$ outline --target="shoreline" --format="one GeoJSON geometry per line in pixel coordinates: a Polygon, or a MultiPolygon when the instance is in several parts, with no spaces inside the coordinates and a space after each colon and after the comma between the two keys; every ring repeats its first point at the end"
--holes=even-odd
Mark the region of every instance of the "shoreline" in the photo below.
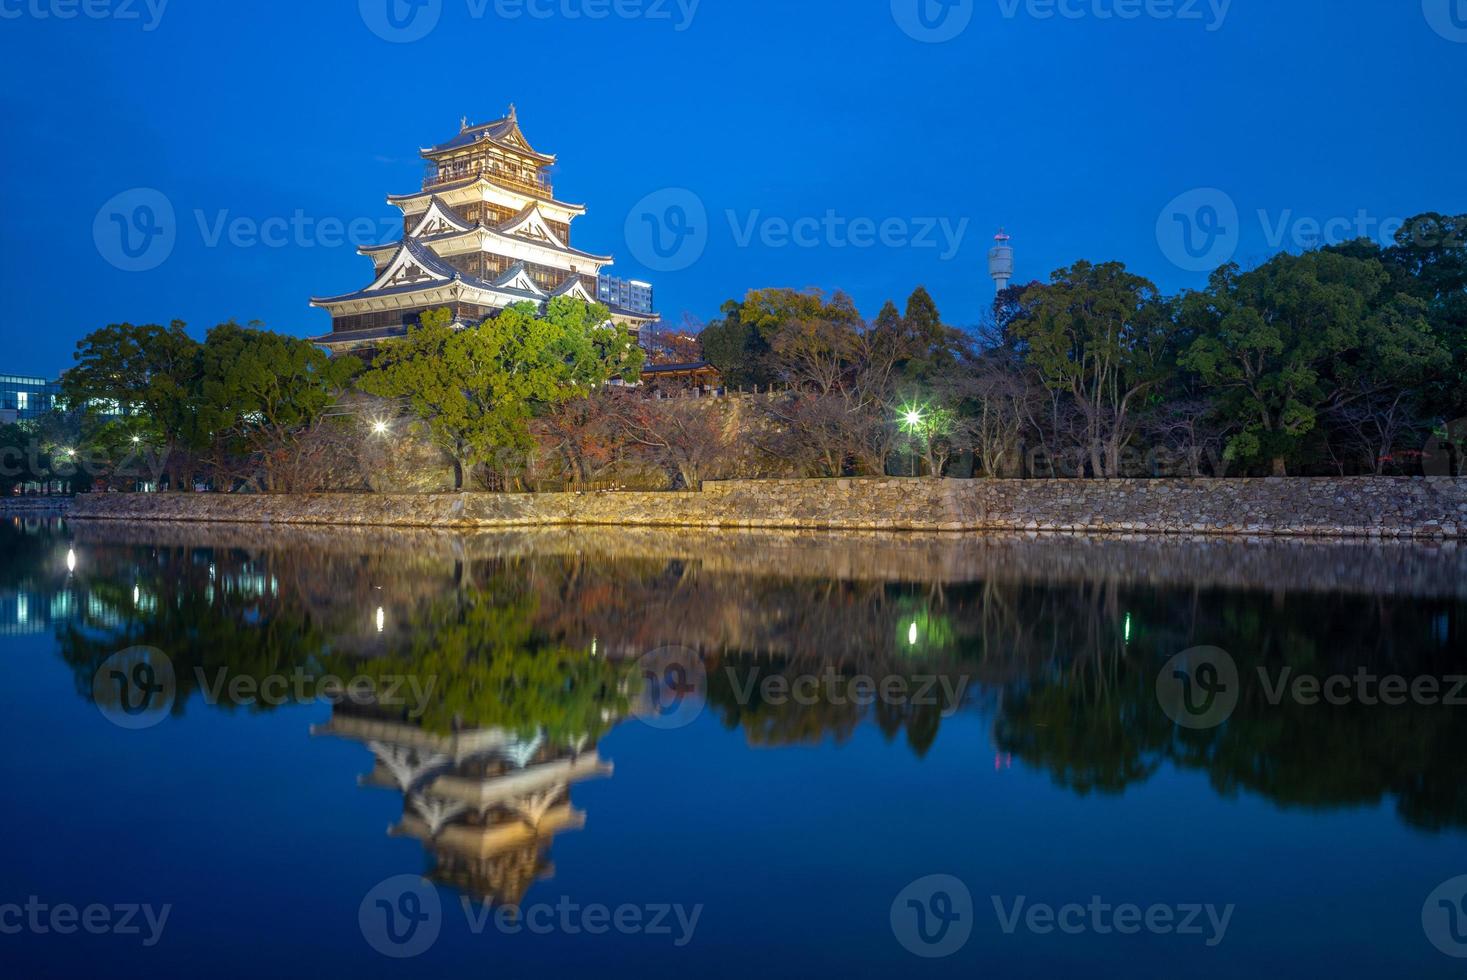
{"type": "Polygon", "coordinates": [[[1467,537],[1467,478],[1356,478],[1221,480],[1018,481],[901,479],[780,480],[710,483],[700,492],[593,491],[540,494],[467,493],[406,495],[332,494],[264,495],[182,494],[81,494],[60,512],[70,520],[482,530],[570,527],[687,528],[734,530],[924,532],[956,535],[997,532],[1156,536],[1455,539],[1467,537]]]}

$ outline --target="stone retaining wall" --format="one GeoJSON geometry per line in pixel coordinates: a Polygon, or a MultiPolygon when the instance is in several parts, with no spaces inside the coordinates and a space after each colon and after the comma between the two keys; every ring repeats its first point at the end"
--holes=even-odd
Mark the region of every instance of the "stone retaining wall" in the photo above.
{"type": "Polygon", "coordinates": [[[37,516],[58,515],[66,513],[70,508],[73,498],[56,496],[57,497],[0,497],[0,516],[37,516]]]}
{"type": "Polygon", "coordinates": [[[783,480],[710,483],[699,493],[608,492],[543,494],[322,495],[112,494],[79,496],[71,509],[72,518],[320,525],[365,525],[460,528],[591,525],[958,531],[993,530],[1141,533],[1453,538],[1467,536],[1467,478],[1289,478],[1252,480],[1179,480],[1053,481],[880,479],[866,480],[783,480]]]}

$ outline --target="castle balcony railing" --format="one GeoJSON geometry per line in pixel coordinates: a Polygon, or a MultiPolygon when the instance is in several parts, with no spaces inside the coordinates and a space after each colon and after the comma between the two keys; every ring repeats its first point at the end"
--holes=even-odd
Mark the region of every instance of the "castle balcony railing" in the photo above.
{"type": "Polygon", "coordinates": [[[426,166],[424,190],[428,191],[438,186],[483,176],[501,184],[537,197],[553,198],[553,188],[550,182],[538,176],[528,176],[524,173],[489,162],[445,165],[441,167],[433,164],[426,166]]]}

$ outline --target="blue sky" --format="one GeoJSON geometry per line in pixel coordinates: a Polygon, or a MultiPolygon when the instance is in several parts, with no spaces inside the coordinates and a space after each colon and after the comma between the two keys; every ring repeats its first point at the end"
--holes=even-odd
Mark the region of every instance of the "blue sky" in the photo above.
{"type": "Polygon", "coordinates": [[[355,221],[359,239],[385,240],[394,213],[383,196],[418,189],[423,172],[417,149],[456,135],[460,116],[488,121],[513,101],[536,148],[558,154],[557,195],[590,207],[574,228],[579,247],[618,256],[612,273],[654,281],[664,315],[712,317],[725,299],[764,285],[844,287],[867,315],[925,283],[951,323],[974,324],[993,296],[985,255],[999,224],[1013,233],[1020,279],[1042,278],[1075,258],[1120,259],[1169,291],[1206,281],[1196,267],[1230,254],[1246,264],[1311,241],[1315,223],[1339,238],[1426,210],[1467,211],[1467,0],[959,0],[945,13],[936,0],[872,0],[420,0],[393,0],[402,30],[392,28],[384,0],[214,2],[145,0],[0,0],[0,149],[11,192],[0,228],[3,371],[54,374],[69,366],[76,339],[106,322],[186,320],[197,333],[231,317],[303,336],[327,331],[330,319],[307,300],[364,286],[371,268],[342,232],[355,221]],[[157,244],[134,259],[118,249],[126,225],[157,244]]]}

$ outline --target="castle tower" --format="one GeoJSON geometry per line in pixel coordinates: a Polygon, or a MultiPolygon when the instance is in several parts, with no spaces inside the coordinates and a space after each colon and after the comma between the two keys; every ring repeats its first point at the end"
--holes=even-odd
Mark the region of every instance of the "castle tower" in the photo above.
{"type": "MultiPolygon", "coordinates": [[[[566,295],[597,303],[598,274],[613,258],[576,249],[571,243],[571,224],[586,208],[556,199],[549,173],[557,158],[533,150],[520,128],[513,104],[503,118],[474,126],[465,119],[456,138],[420,151],[427,165],[421,191],[386,199],[404,213],[401,241],[357,250],[374,262],[375,281],[357,292],[312,300],[312,305],[331,312],[333,332],[313,340],[335,353],[370,353],[386,341],[404,337],[425,311],[447,307],[459,326],[477,325],[510,305],[527,302],[543,307],[551,298],[566,295]]],[[[612,306],[613,319],[637,329],[657,316],[612,306]]]]}

